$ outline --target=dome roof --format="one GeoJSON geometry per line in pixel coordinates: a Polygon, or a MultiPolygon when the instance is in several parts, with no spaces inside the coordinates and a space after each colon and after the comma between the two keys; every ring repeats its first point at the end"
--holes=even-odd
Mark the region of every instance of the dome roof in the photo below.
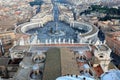
{"type": "Polygon", "coordinates": [[[111,70],[101,75],[101,80],[120,80],[120,70],[111,70]]]}
{"type": "Polygon", "coordinates": [[[88,80],[95,80],[93,78],[87,77],[83,75],[79,76],[81,75],[70,75],[66,76],[59,77],[55,80],[85,80],[83,79],[88,80]]]}

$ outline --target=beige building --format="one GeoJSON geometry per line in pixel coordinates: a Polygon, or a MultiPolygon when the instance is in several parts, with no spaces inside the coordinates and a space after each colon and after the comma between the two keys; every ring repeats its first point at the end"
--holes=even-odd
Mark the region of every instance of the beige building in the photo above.
{"type": "Polygon", "coordinates": [[[97,66],[99,64],[102,68],[104,72],[107,72],[108,70],[108,66],[111,60],[110,57],[111,49],[105,44],[101,44],[103,45],[96,45],[96,47],[94,51],[94,56],[98,59],[100,63],[94,64],[93,67],[97,66]]]}
{"type": "Polygon", "coordinates": [[[0,33],[0,39],[2,40],[3,44],[7,44],[11,43],[14,38],[15,40],[15,33],[13,32],[2,32],[4,33],[0,33]]]}

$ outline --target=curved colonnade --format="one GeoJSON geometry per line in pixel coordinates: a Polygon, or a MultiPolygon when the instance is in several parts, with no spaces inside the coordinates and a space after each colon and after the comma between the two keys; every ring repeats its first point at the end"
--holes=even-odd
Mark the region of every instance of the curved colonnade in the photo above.
{"type": "MultiPolygon", "coordinates": [[[[79,22],[71,20],[73,18],[70,18],[66,15],[64,15],[62,19],[60,17],[62,16],[59,16],[60,20],[61,21],[62,21],[70,25],[70,27],[81,29],[83,29],[87,31],[88,32],[82,33],[78,33],[77,36],[78,39],[77,39],[79,43],[91,43],[89,44],[94,43],[96,42],[98,38],[97,39],[98,30],[95,26],[87,23],[79,22]],[[66,19],[66,17],[68,18],[70,19],[66,19]]],[[[51,15],[46,15],[41,19],[31,19],[30,22],[29,22],[19,25],[19,28],[18,26],[19,29],[16,29],[16,32],[18,32],[28,35],[30,34],[26,33],[28,30],[39,27],[44,27],[45,24],[50,21],[53,21],[53,16],[51,15]]]]}

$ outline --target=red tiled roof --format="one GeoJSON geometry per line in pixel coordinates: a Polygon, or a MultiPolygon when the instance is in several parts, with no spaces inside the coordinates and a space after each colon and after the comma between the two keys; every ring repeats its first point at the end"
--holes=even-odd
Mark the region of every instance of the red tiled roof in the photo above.
{"type": "Polygon", "coordinates": [[[115,48],[115,53],[116,51],[117,55],[120,55],[119,46],[120,48],[120,41],[115,39],[108,36],[106,36],[107,45],[111,48],[115,47],[113,48],[115,48]]]}
{"type": "Polygon", "coordinates": [[[98,78],[99,76],[100,78],[101,74],[105,73],[104,72],[100,65],[96,66],[98,67],[93,67],[98,78]]]}
{"type": "Polygon", "coordinates": [[[92,53],[90,51],[86,51],[85,54],[87,59],[91,59],[92,57],[92,53]]]}

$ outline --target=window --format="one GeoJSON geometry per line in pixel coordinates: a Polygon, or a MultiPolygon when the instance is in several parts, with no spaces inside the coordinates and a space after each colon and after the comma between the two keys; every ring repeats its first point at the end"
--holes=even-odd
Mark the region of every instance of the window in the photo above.
{"type": "Polygon", "coordinates": [[[100,53],[99,56],[101,58],[103,58],[104,54],[102,53],[100,53]]]}
{"type": "Polygon", "coordinates": [[[103,56],[98,56],[101,58],[103,58],[103,56]]]}

